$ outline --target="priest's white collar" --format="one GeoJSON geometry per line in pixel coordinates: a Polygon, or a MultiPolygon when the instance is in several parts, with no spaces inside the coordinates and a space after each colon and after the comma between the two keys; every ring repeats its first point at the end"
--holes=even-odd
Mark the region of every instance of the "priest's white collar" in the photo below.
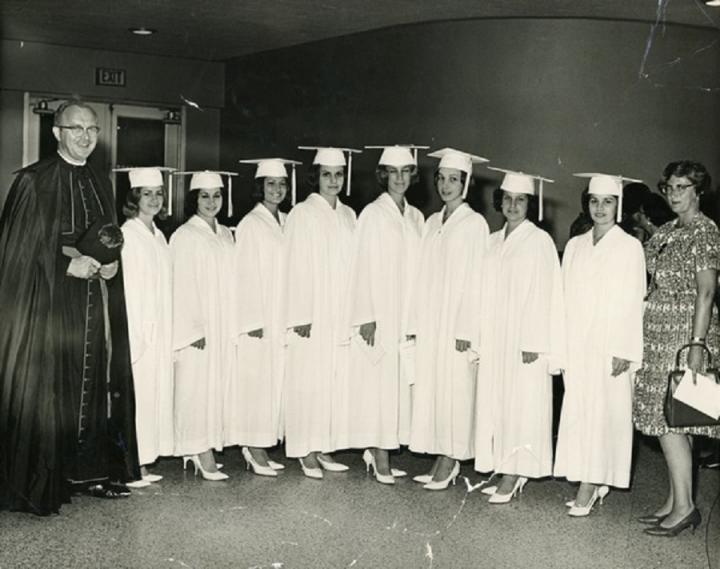
{"type": "Polygon", "coordinates": [[[87,161],[88,160],[84,160],[82,161],[76,160],[66,155],[59,149],[58,148],[57,152],[60,157],[66,162],[74,166],[82,166],[86,165],[87,161]]]}

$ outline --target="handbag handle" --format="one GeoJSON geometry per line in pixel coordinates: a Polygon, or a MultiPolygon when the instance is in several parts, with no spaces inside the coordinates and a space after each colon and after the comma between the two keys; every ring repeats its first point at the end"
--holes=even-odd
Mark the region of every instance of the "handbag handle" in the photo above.
{"type": "Polygon", "coordinates": [[[676,370],[680,370],[680,360],[681,352],[685,349],[694,346],[699,346],[703,348],[707,354],[708,359],[708,363],[707,367],[711,369],[712,363],[712,357],[711,353],[709,349],[706,344],[693,343],[689,343],[680,347],[677,352],[675,361],[676,365],[676,370]]]}

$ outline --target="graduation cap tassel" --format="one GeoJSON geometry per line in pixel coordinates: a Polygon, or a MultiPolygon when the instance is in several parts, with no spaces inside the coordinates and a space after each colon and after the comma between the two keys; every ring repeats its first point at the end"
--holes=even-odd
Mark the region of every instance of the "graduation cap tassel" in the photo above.
{"type": "Polygon", "coordinates": [[[232,191],[232,176],[228,176],[228,216],[230,219],[233,215],[232,191]]]}
{"type": "Polygon", "coordinates": [[[296,179],[296,165],[294,164],[292,165],[291,184],[291,205],[294,207],[296,204],[297,192],[296,188],[297,184],[296,179]]]}
{"type": "Polygon", "coordinates": [[[168,199],[167,208],[168,216],[172,216],[172,210],[173,188],[173,179],[172,172],[168,172],[168,199]]]}
{"type": "Polygon", "coordinates": [[[544,179],[540,177],[539,182],[539,207],[538,220],[541,221],[543,220],[543,187],[544,179]]]}
{"type": "Polygon", "coordinates": [[[472,174],[470,173],[466,173],[466,177],[463,190],[463,191],[462,197],[464,201],[467,197],[470,181],[472,174]]]}
{"type": "Polygon", "coordinates": [[[352,166],[352,151],[348,151],[348,163],[347,188],[346,195],[350,197],[351,191],[352,166]]]}
{"type": "Polygon", "coordinates": [[[616,221],[617,223],[621,223],[622,219],[622,206],[623,194],[622,190],[621,190],[618,196],[617,207],[616,217],[616,221]]]}

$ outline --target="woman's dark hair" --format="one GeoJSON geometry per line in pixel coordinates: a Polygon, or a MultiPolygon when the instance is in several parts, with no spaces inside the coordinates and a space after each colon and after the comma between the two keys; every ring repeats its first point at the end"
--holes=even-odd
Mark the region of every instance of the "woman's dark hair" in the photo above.
{"type": "MultiPolygon", "coordinates": [[[[460,180],[462,185],[464,186],[466,180],[468,175],[465,171],[460,171],[461,176],[460,180]]],[[[439,169],[436,169],[433,176],[434,184],[435,189],[437,190],[437,184],[439,172],[439,169]]],[[[474,178],[471,175],[469,185],[470,188],[474,186],[475,184],[474,178]]]]}
{"type": "Polygon", "coordinates": [[[661,191],[671,177],[685,177],[693,183],[697,197],[711,190],[711,177],[705,166],[701,163],[688,160],[670,162],[663,171],[661,179],[658,186],[661,191]]]}
{"type": "MultiPolygon", "coordinates": [[[[322,165],[314,164],[311,168],[306,177],[306,182],[307,186],[311,193],[315,192],[316,194],[319,190],[320,169],[322,165]]],[[[344,166],[343,170],[345,174],[345,177],[341,191],[346,187],[347,181],[346,169],[344,166]]]]}
{"type": "Polygon", "coordinates": [[[671,209],[663,197],[655,193],[649,193],[645,198],[642,207],[642,211],[647,217],[653,225],[659,227],[676,217],[676,215],[671,209]]]}
{"type": "MultiPolygon", "coordinates": [[[[539,199],[537,195],[533,195],[527,194],[528,198],[528,202],[527,219],[535,223],[538,221],[539,213],[539,199]]],[[[502,212],[502,203],[505,192],[502,188],[496,188],[493,193],[493,206],[495,211],[502,212]]]]}
{"type": "MultiPolygon", "coordinates": [[[[380,187],[383,191],[387,191],[388,187],[388,176],[389,178],[388,167],[385,165],[378,165],[375,172],[378,183],[380,187]]],[[[410,186],[415,185],[419,180],[418,169],[416,165],[411,165],[411,171],[410,186]]]]}
{"type": "Polygon", "coordinates": [[[186,217],[189,218],[197,213],[198,206],[198,202],[200,190],[199,189],[195,189],[189,191],[186,196],[184,207],[186,217]]]}
{"type": "MultiPolygon", "coordinates": [[[[133,218],[137,216],[139,212],[139,203],[142,193],[143,187],[137,187],[135,188],[130,188],[126,194],[126,198],[125,203],[122,207],[122,212],[126,218],[133,218]]],[[[163,187],[163,205],[161,209],[155,217],[156,217],[162,220],[167,217],[167,193],[163,187]]]]}
{"type": "Polygon", "coordinates": [[[622,204],[623,212],[623,216],[631,216],[640,211],[640,209],[644,202],[647,196],[651,194],[650,188],[643,183],[635,182],[626,185],[623,190],[623,200],[622,204]]]}

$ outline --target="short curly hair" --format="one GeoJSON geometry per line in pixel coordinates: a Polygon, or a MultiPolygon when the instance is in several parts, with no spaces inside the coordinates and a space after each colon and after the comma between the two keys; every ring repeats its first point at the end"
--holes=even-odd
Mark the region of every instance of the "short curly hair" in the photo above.
{"type": "Polygon", "coordinates": [[[711,190],[711,177],[707,169],[702,163],[689,160],[676,161],[671,162],[664,168],[661,179],[658,184],[658,189],[662,190],[672,176],[679,177],[685,177],[692,182],[698,197],[711,190]]]}

